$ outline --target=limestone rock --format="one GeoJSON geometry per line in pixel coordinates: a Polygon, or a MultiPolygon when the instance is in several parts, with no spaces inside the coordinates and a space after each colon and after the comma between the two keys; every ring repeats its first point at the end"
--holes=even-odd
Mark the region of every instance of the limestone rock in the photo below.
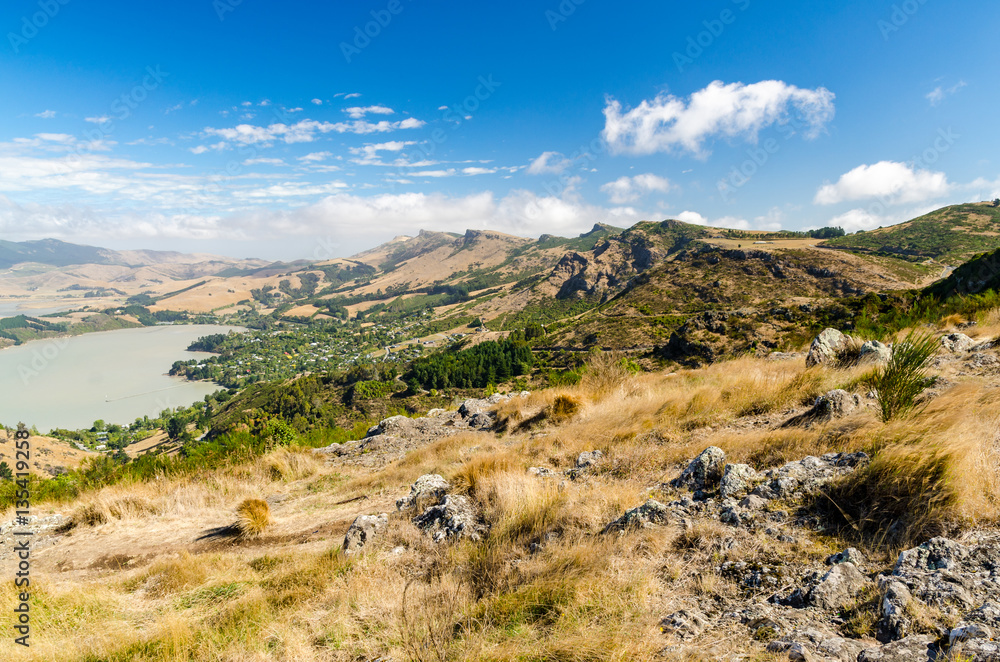
{"type": "Polygon", "coordinates": [[[580,453],[576,461],[576,469],[584,469],[589,468],[599,463],[603,459],[604,455],[602,451],[597,450],[580,453]]]}
{"type": "Polygon", "coordinates": [[[827,565],[836,565],[841,563],[850,562],[856,567],[862,567],[865,563],[865,558],[860,551],[852,547],[830,556],[825,561],[827,565]]]}
{"type": "Polygon", "coordinates": [[[438,505],[452,486],[441,476],[436,474],[428,474],[421,477],[413,484],[409,495],[396,501],[397,510],[415,509],[420,512],[429,506],[438,505]]]}
{"type": "Polygon", "coordinates": [[[809,592],[809,603],[822,609],[837,610],[848,606],[863,588],[871,583],[851,562],[844,562],[833,566],[813,589],[809,592]]]}
{"type": "Polygon", "coordinates": [[[704,450],[693,460],[689,464],[678,478],[674,479],[671,483],[672,487],[681,488],[687,487],[693,491],[709,489],[714,489],[721,479],[726,462],[724,450],[713,446],[704,450]]]}
{"type": "Polygon", "coordinates": [[[478,513],[472,501],[464,495],[446,495],[440,504],[430,507],[421,514],[413,518],[414,524],[426,531],[432,531],[435,542],[439,542],[446,539],[466,537],[475,541],[480,540],[486,531],[485,527],[480,523],[478,513]]]}
{"type": "Polygon", "coordinates": [[[881,647],[865,650],[857,658],[857,662],[934,662],[940,659],[938,655],[939,651],[935,641],[935,637],[926,635],[914,635],[881,647]]]}
{"type": "Polygon", "coordinates": [[[343,544],[343,550],[347,553],[355,552],[362,548],[387,526],[388,522],[388,514],[382,514],[376,515],[364,515],[357,517],[347,531],[343,544]]]}
{"type": "Polygon", "coordinates": [[[962,353],[970,351],[976,344],[974,340],[965,334],[957,333],[942,336],[941,341],[942,347],[947,351],[955,353],[962,353]]]}
{"type": "Polygon", "coordinates": [[[723,498],[735,498],[744,495],[751,490],[758,476],[757,472],[751,467],[745,464],[726,464],[720,485],[720,496],[723,498]]]}
{"type": "Polygon", "coordinates": [[[673,635],[677,638],[683,640],[695,638],[703,632],[710,624],[708,617],[700,611],[684,609],[673,613],[661,620],[660,627],[662,632],[673,635]]]}
{"type": "Polygon", "coordinates": [[[886,363],[891,360],[892,352],[890,347],[878,341],[867,341],[862,346],[859,351],[858,357],[859,363],[886,363]]]}
{"type": "Polygon", "coordinates": [[[814,423],[825,422],[838,418],[843,418],[855,412],[861,405],[860,397],[841,389],[836,389],[817,397],[812,408],[804,413],[794,417],[783,423],[781,427],[793,427],[797,426],[808,427],[814,423]]]}
{"type": "Polygon", "coordinates": [[[663,524],[667,522],[669,517],[669,510],[664,504],[650,498],[643,505],[627,511],[618,519],[610,523],[603,529],[602,533],[608,533],[613,531],[622,532],[633,529],[648,527],[655,524],[663,524]]]}
{"type": "Polygon", "coordinates": [[[835,363],[839,353],[846,345],[849,338],[836,329],[829,328],[821,332],[813,342],[806,360],[806,366],[811,367],[817,365],[835,363]]]}

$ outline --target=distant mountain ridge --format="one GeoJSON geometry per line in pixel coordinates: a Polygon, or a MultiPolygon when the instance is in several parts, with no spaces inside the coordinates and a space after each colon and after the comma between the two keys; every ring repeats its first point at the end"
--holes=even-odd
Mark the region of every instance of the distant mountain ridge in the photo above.
{"type": "Polygon", "coordinates": [[[196,262],[209,262],[240,263],[247,262],[258,263],[261,267],[269,262],[262,260],[242,260],[206,254],[190,254],[173,251],[141,250],[118,251],[93,246],[73,244],[55,239],[43,239],[21,242],[15,242],[0,240],[0,269],[8,269],[15,265],[28,262],[57,267],[92,264],[96,265],[136,267],[196,262]]]}

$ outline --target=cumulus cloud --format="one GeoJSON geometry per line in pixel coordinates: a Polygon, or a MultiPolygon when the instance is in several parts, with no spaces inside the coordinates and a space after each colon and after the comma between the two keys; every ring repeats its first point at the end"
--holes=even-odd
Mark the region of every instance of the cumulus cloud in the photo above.
{"type": "Polygon", "coordinates": [[[904,163],[888,161],[882,161],[872,165],[862,165],[846,173],[834,184],[826,184],[817,191],[814,200],[815,204],[826,205],[849,201],[878,198],[894,204],[899,203],[917,202],[940,197],[947,194],[952,188],[944,173],[925,170],[918,170],[904,163]]]}
{"type": "Polygon", "coordinates": [[[825,88],[804,89],[773,79],[752,84],[713,82],[686,100],[669,94],[661,94],[651,100],[645,100],[633,109],[625,111],[619,101],[609,97],[604,112],[606,123],[603,136],[612,152],[642,155],[664,152],[688,152],[704,159],[708,154],[704,143],[716,137],[739,138],[755,143],[761,130],[774,125],[784,125],[793,121],[792,114],[797,113],[796,123],[800,124],[807,138],[815,138],[834,117],[834,94],[825,88]]]}
{"type": "Polygon", "coordinates": [[[417,143],[414,141],[390,141],[382,143],[372,143],[366,144],[359,148],[351,148],[350,150],[357,158],[352,161],[360,165],[377,165],[381,166],[392,165],[404,165],[401,163],[390,164],[382,162],[378,152],[399,152],[403,150],[407,147],[417,143]]]}
{"type": "Polygon", "coordinates": [[[398,122],[381,121],[374,123],[363,120],[335,123],[305,120],[292,124],[277,123],[265,127],[248,124],[241,124],[235,127],[223,129],[208,127],[203,130],[205,137],[218,137],[230,142],[241,144],[267,144],[277,141],[281,141],[287,144],[313,142],[319,135],[333,132],[341,134],[349,133],[361,135],[391,131],[421,128],[426,123],[413,117],[398,122]]]}
{"type": "Polygon", "coordinates": [[[462,173],[466,175],[473,176],[489,174],[493,174],[497,172],[498,168],[467,167],[462,169],[462,173]]]}
{"type": "Polygon", "coordinates": [[[607,183],[601,187],[601,191],[606,192],[613,204],[624,204],[636,201],[646,194],[653,192],[668,193],[673,186],[668,179],[649,173],[630,177],[624,176],[612,182],[607,183]]]}
{"type": "Polygon", "coordinates": [[[41,112],[36,114],[35,113],[35,117],[46,119],[50,119],[56,117],[57,113],[53,110],[45,110],[41,112]]]}
{"type": "Polygon", "coordinates": [[[345,108],[343,112],[347,113],[352,119],[363,119],[367,114],[388,115],[396,114],[392,108],[378,105],[372,105],[374,106],[345,108]]]}
{"type": "Polygon", "coordinates": [[[315,98],[311,100],[311,103],[318,106],[323,104],[323,100],[316,98],[315,98]]]}
{"type": "Polygon", "coordinates": [[[559,174],[563,172],[572,165],[572,161],[568,159],[562,154],[558,152],[547,151],[542,154],[533,161],[527,168],[527,172],[532,175],[553,174],[559,174]]]}
{"type": "Polygon", "coordinates": [[[711,220],[699,213],[691,211],[683,211],[676,216],[676,219],[683,222],[697,225],[733,229],[737,229],[746,230],[751,228],[751,224],[747,220],[740,218],[731,216],[727,216],[711,220]]]}
{"type": "Polygon", "coordinates": [[[322,151],[320,152],[315,152],[307,154],[298,158],[299,161],[306,163],[314,163],[323,161],[333,156],[331,152],[327,151],[322,151]]]}

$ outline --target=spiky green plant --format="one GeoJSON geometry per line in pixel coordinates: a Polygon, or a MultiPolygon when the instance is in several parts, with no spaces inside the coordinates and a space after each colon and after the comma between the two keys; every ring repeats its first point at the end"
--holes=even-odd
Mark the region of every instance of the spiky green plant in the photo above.
{"type": "Polygon", "coordinates": [[[917,397],[936,382],[936,377],[928,376],[927,370],[940,345],[938,338],[933,334],[911,331],[906,338],[894,345],[890,361],[883,367],[877,368],[868,380],[875,393],[882,420],[886,422],[910,412],[916,405],[917,397]]]}

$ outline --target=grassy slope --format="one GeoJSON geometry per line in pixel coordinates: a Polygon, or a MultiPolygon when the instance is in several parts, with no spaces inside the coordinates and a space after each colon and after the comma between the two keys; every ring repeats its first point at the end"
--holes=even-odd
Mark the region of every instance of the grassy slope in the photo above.
{"type": "MultiPolygon", "coordinates": [[[[694,605],[725,612],[760,598],[718,571],[729,559],[784,569],[794,582],[806,561],[821,566],[825,555],[849,545],[859,546],[876,569],[890,569],[895,555],[882,536],[797,529],[794,542],[698,519],[689,530],[676,526],[656,527],[619,536],[600,536],[602,526],[652,495],[667,502],[662,484],[677,474],[679,466],[709,444],[722,447],[735,460],[761,469],[829,451],[865,450],[876,455],[876,470],[853,477],[854,494],[876,475],[882,483],[868,485],[871,502],[843,504],[877,531],[893,530],[900,541],[997,521],[996,449],[992,447],[1000,409],[993,378],[966,376],[912,418],[883,425],[870,411],[807,430],[778,429],[789,411],[830,388],[856,385],[860,370],[805,369],[801,361],[771,362],[746,358],[701,370],[629,376],[610,361],[597,362],[581,386],[539,393],[501,407],[500,416],[514,424],[533,419],[536,426],[501,436],[468,433],[430,444],[385,467],[371,471],[352,464],[325,465],[310,455],[281,449],[248,464],[199,475],[110,488],[86,495],[73,507],[77,528],[35,556],[33,571],[46,580],[33,587],[33,648],[18,659],[141,661],[398,659],[525,660],[650,660],[673,641],[658,630],[663,615],[694,605]],[[440,472],[479,506],[492,531],[483,542],[435,545],[392,506],[419,475],[440,472]],[[206,531],[233,523],[237,506],[247,497],[270,498],[274,525],[256,540],[198,540],[206,531]],[[355,515],[391,512],[388,528],[360,554],[345,558],[337,549],[355,515]],[[527,467],[571,468],[578,453],[597,448],[606,455],[593,474],[576,481],[545,480],[526,474],[527,467]],[[566,421],[534,419],[561,395],[575,401],[581,409],[566,421]]],[[[745,626],[728,620],[696,642],[696,648],[659,657],[664,660],[716,660],[737,653],[764,661],[766,641],[754,641],[745,626]]],[[[0,641],[0,653],[10,656],[15,646],[9,636],[0,641]]],[[[0,587],[4,601],[14,602],[12,583],[0,587]]],[[[14,613],[0,613],[0,627],[11,628],[14,613]]]]}
{"type": "Polygon", "coordinates": [[[913,259],[932,259],[948,264],[955,265],[971,259],[974,255],[1000,247],[1000,208],[993,207],[991,203],[975,203],[945,207],[906,223],[826,241],[824,245],[843,249],[903,255],[913,259]]]}

